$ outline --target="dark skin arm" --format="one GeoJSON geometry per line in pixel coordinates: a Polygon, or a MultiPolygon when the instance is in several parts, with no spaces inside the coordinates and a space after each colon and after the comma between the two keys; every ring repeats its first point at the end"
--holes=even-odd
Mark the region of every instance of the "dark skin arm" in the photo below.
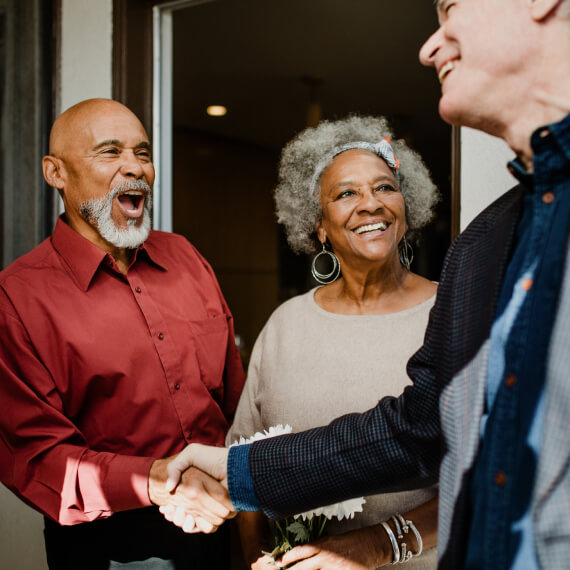
{"type": "MultiPolygon", "coordinates": [[[[372,526],[352,531],[341,535],[326,537],[313,543],[297,547],[286,553],[278,564],[283,566],[295,562],[295,570],[373,570],[378,567],[391,564],[393,555],[392,547],[385,529],[378,523],[372,526]]],[[[437,528],[438,498],[436,497],[426,503],[402,515],[413,522],[421,536],[424,550],[436,546],[437,540],[437,528]]],[[[406,535],[406,546],[416,553],[418,546],[414,535],[411,531],[406,535]]],[[[393,521],[389,521],[389,525],[396,535],[393,521]]]]}

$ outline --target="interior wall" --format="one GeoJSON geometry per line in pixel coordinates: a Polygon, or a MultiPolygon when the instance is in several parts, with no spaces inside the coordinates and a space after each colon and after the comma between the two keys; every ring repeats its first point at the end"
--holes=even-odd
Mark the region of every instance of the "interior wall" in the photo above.
{"type": "Polygon", "coordinates": [[[489,204],[517,183],[516,179],[511,175],[506,167],[508,161],[514,159],[514,153],[503,140],[469,128],[461,128],[461,180],[460,225],[462,231],[468,225],[471,220],[489,204]]]}
{"type": "Polygon", "coordinates": [[[112,20],[113,0],[62,0],[60,83],[58,114],[81,100],[96,97],[110,98],[112,93],[112,20]]]}

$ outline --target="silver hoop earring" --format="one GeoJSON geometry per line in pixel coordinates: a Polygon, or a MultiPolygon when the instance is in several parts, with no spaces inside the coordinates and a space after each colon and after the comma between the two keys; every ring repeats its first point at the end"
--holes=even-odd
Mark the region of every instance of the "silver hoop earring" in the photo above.
{"type": "Polygon", "coordinates": [[[404,235],[400,243],[399,252],[399,258],[402,265],[409,271],[414,257],[413,254],[413,249],[409,242],[407,242],[405,235],[404,235]]]}
{"type": "Polygon", "coordinates": [[[322,244],[322,251],[317,254],[313,259],[311,267],[311,272],[314,279],[320,284],[325,285],[333,282],[340,276],[340,263],[336,255],[331,251],[327,251],[324,241],[322,244]],[[330,256],[332,264],[332,270],[328,273],[322,273],[318,271],[316,266],[318,258],[323,255],[330,256]]]}

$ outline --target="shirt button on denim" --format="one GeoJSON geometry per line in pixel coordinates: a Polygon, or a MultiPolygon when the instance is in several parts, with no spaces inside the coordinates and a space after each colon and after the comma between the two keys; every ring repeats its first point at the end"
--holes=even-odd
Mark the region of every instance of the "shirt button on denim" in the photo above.
{"type": "Polygon", "coordinates": [[[545,204],[551,204],[555,199],[555,194],[550,191],[546,191],[542,196],[542,202],[545,204]]]}
{"type": "Polygon", "coordinates": [[[528,291],[532,288],[533,284],[533,280],[530,278],[526,278],[521,282],[521,286],[523,290],[528,291]]]}
{"type": "Polygon", "coordinates": [[[160,332],[159,334],[158,332],[158,336],[157,334],[159,340],[163,340],[164,338],[164,333],[160,332]]]}
{"type": "Polygon", "coordinates": [[[497,471],[494,476],[494,481],[497,486],[502,487],[506,484],[507,480],[507,478],[506,474],[502,471],[497,471]]]}
{"type": "Polygon", "coordinates": [[[517,379],[515,375],[513,374],[511,374],[507,376],[505,380],[505,385],[509,388],[510,388],[514,387],[517,381],[517,379]]]}

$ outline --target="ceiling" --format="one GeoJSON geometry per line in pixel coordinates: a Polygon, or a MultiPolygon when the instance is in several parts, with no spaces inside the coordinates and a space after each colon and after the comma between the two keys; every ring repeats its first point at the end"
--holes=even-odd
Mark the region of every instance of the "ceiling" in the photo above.
{"type": "MultiPolygon", "coordinates": [[[[433,70],[424,68],[418,62],[418,49],[436,26],[436,17],[431,0],[211,0],[204,2],[196,2],[174,12],[174,127],[208,133],[277,150],[297,132],[305,127],[307,107],[313,96],[320,103],[323,118],[332,119],[354,112],[386,115],[391,121],[398,137],[405,137],[423,154],[427,162],[440,146],[449,147],[449,128],[437,116],[439,86],[433,70]],[[229,108],[226,117],[209,117],[204,110],[211,104],[220,104],[229,108]],[[306,76],[318,78],[319,86],[312,94],[306,76]]],[[[449,162],[449,150],[444,158],[449,162]]]]}

